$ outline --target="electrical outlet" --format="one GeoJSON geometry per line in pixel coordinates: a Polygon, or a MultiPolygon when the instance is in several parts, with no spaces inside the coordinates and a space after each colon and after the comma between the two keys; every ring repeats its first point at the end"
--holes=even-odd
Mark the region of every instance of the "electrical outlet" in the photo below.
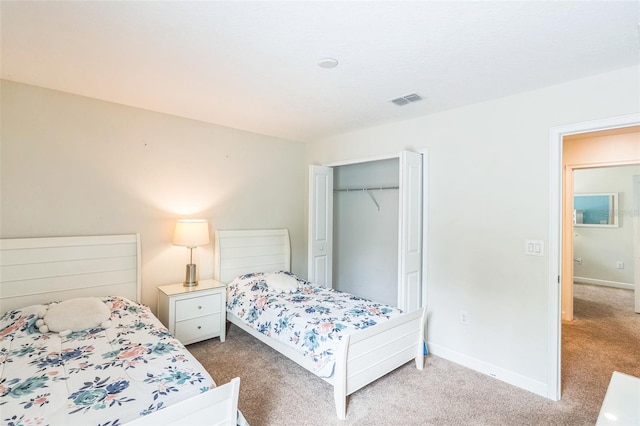
{"type": "Polygon", "coordinates": [[[624,269],[624,262],[621,261],[617,261],[616,264],[616,268],[619,269],[624,269]]]}
{"type": "Polygon", "coordinates": [[[468,313],[467,311],[461,310],[460,313],[460,323],[463,325],[468,325],[468,319],[469,321],[468,313]]]}

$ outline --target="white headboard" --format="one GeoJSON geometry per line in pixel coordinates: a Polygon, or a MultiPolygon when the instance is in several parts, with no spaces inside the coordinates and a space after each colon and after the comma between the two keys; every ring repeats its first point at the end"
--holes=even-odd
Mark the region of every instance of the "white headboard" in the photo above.
{"type": "Polygon", "coordinates": [[[214,278],[224,283],[228,283],[239,275],[255,272],[272,272],[282,270],[290,271],[291,255],[289,233],[287,229],[264,229],[262,230],[216,230],[215,237],[215,269],[214,278]]]}
{"type": "Polygon", "coordinates": [[[121,235],[0,239],[0,314],[10,310],[30,305],[78,297],[118,295],[136,301],[140,299],[141,284],[140,251],[140,238],[138,234],[121,235]]]}

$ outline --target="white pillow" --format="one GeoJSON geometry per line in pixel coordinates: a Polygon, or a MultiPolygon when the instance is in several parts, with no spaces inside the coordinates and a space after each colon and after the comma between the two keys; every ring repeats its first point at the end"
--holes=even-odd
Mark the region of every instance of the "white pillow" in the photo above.
{"type": "Polygon", "coordinates": [[[299,283],[296,277],[292,275],[284,273],[272,273],[270,274],[265,274],[264,277],[266,283],[269,288],[279,292],[293,292],[297,290],[299,286],[299,283]]]}
{"type": "Polygon", "coordinates": [[[69,299],[59,303],[51,303],[41,319],[36,324],[44,334],[49,331],[54,332],[59,332],[63,335],[92,328],[99,326],[106,328],[110,326],[111,308],[100,299],[92,297],[69,299]]]}

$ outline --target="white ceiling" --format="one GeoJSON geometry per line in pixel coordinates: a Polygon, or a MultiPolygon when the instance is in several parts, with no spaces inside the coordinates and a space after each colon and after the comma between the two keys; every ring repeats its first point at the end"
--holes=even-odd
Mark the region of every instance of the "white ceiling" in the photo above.
{"type": "Polygon", "coordinates": [[[305,1],[106,1],[1,1],[1,78],[303,142],[388,121],[401,120],[630,66],[639,66],[640,1],[305,1]],[[425,99],[400,108],[388,101],[415,91],[425,99]],[[340,61],[335,69],[320,68],[316,63],[327,56],[340,61]]]}

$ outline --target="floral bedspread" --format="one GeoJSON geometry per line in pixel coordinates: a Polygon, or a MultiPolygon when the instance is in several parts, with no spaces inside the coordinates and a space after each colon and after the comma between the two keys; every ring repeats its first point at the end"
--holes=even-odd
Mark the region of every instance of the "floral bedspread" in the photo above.
{"type": "Polygon", "coordinates": [[[257,273],[239,276],[227,286],[227,311],[237,316],[254,329],[291,347],[312,360],[315,374],[321,377],[330,377],[333,373],[335,362],[334,344],[344,336],[375,325],[401,314],[399,309],[335,290],[314,285],[298,278],[287,272],[257,273]],[[280,292],[269,287],[268,282],[271,275],[284,273],[295,277],[300,283],[299,288],[292,292],[280,292]]]}
{"type": "Polygon", "coordinates": [[[119,425],[215,387],[214,381],[201,364],[172,336],[147,307],[123,298],[110,297],[101,299],[112,303],[111,326],[105,329],[100,327],[73,333],[63,338],[56,333],[41,334],[35,325],[37,314],[44,308],[41,304],[6,313],[0,320],[0,418],[5,425],[97,425],[112,426],[119,425]]]}

